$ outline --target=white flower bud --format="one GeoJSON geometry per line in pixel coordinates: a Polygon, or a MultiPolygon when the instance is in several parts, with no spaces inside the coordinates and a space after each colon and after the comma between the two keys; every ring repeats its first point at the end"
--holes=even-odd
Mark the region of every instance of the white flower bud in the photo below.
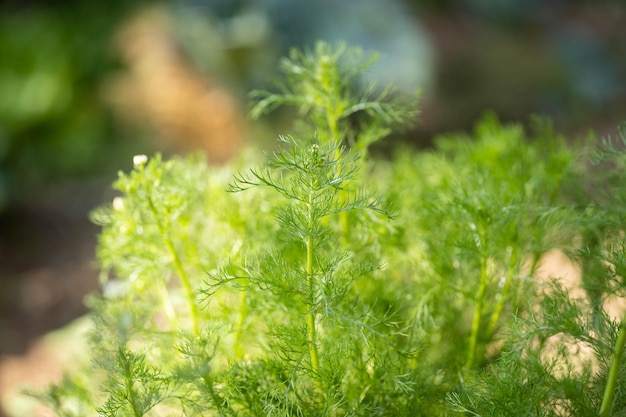
{"type": "Polygon", "coordinates": [[[115,197],[113,200],[112,205],[114,210],[117,211],[121,211],[123,210],[125,205],[124,200],[122,197],[115,197]]]}
{"type": "Polygon", "coordinates": [[[133,158],[133,164],[135,168],[138,168],[146,164],[148,160],[148,157],[145,155],[141,154],[139,155],[135,155],[133,158]]]}

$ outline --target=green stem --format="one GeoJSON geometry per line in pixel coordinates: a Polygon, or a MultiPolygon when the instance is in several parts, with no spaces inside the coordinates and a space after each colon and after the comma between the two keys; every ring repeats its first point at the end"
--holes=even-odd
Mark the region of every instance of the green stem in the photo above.
{"type": "Polygon", "coordinates": [[[150,198],[149,201],[149,206],[154,216],[159,230],[165,245],[172,258],[174,268],[180,279],[184,289],[190,313],[192,324],[193,333],[197,335],[199,334],[198,320],[198,311],[193,291],[187,274],[182,265],[181,259],[176,250],[174,245],[167,232],[167,228],[163,224],[154,204],[150,198]]]}
{"type": "Polygon", "coordinates": [[[315,313],[316,309],[316,302],[314,274],[314,243],[312,235],[316,220],[313,207],[315,193],[313,184],[311,184],[311,189],[309,192],[307,206],[309,226],[309,232],[305,242],[307,252],[306,263],[307,299],[308,308],[306,316],[307,330],[307,342],[309,346],[309,354],[311,362],[311,368],[316,379],[318,381],[317,377],[319,374],[319,358],[317,344],[317,334],[315,313]]]}
{"type": "MultiPolygon", "coordinates": [[[[339,213],[339,222],[341,233],[341,239],[343,246],[349,246],[351,238],[350,233],[350,224],[348,212],[343,212],[339,213]]],[[[329,111],[327,117],[327,121],[329,129],[329,138],[332,143],[337,143],[340,138],[338,127],[338,119],[334,117],[329,111]]],[[[339,146],[335,151],[335,160],[340,162],[341,154],[341,149],[339,146]]],[[[347,192],[342,189],[338,197],[341,202],[346,199],[347,192]]]]}
{"type": "Polygon", "coordinates": [[[478,248],[480,251],[480,271],[479,286],[477,296],[475,309],[473,314],[472,325],[468,349],[468,354],[465,366],[468,369],[474,366],[476,358],[477,348],[480,331],[482,314],[483,314],[483,305],[488,282],[488,274],[487,267],[488,257],[485,248],[486,242],[484,229],[482,225],[478,225],[477,235],[478,243],[478,248]]]}
{"type": "Polygon", "coordinates": [[[486,334],[490,338],[493,334],[500,318],[506,301],[508,299],[517,260],[517,251],[515,247],[511,248],[511,253],[509,262],[509,266],[506,273],[505,280],[503,284],[499,299],[498,299],[488,325],[486,334]]]}
{"type": "Polygon", "coordinates": [[[309,352],[312,370],[315,375],[318,375],[319,371],[319,358],[318,354],[315,315],[315,289],[313,271],[313,242],[311,237],[308,237],[306,241],[307,251],[307,290],[310,304],[306,319],[308,332],[307,336],[307,340],[309,347],[309,352]]]}
{"type": "Polygon", "coordinates": [[[624,353],[624,349],[626,342],[626,314],[622,319],[617,339],[615,345],[607,382],[605,389],[600,411],[600,416],[605,417],[609,416],[616,388],[622,360],[624,353]]]}
{"type": "Polygon", "coordinates": [[[235,356],[238,360],[242,359],[244,355],[244,351],[241,345],[241,341],[243,333],[245,321],[247,317],[248,313],[247,298],[247,293],[245,290],[240,293],[239,308],[239,315],[238,320],[236,325],[234,347],[235,356]]]}
{"type": "Polygon", "coordinates": [[[183,286],[189,307],[192,323],[192,327],[194,334],[199,335],[198,318],[198,311],[193,291],[187,274],[183,267],[180,258],[171,240],[168,236],[164,236],[165,243],[173,259],[174,266],[183,286]]]}
{"type": "Polygon", "coordinates": [[[124,386],[125,396],[130,406],[135,417],[142,417],[143,413],[138,409],[134,387],[134,378],[132,366],[130,362],[130,352],[127,351],[126,348],[120,347],[118,349],[118,356],[121,360],[124,374],[124,386]]]}
{"type": "Polygon", "coordinates": [[[472,326],[468,349],[468,354],[465,366],[466,368],[470,368],[474,365],[478,341],[480,330],[481,318],[483,310],[483,303],[487,285],[487,260],[486,256],[482,256],[481,261],[481,269],[478,293],[477,296],[476,306],[473,315],[472,326]]]}

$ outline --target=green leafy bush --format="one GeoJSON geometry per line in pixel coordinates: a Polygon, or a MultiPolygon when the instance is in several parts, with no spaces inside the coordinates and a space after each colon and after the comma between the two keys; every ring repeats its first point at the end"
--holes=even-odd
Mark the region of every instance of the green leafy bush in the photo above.
{"type": "Polygon", "coordinates": [[[295,106],[300,116],[297,135],[281,137],[276,150],[261,164],[253,150],[227,167],[208,166],[201,158],[136,157],[133,172],[121,173],[114,186],[122,195],[92,215],[102,227],[98,255],[103,271],[103,295],[90,298],[94,325],[87,375],[79,369],[45,392],[35,394],[62,416],[94,415],[109,416],[419,416],[458,415],[494,416],[621,415],[625,410],[623,350],[626,332],[621,321],[605,313],[608,298],[623,298],[624,243],[623,228],[623,157],[616,143],[607,142],[592,157],[572,148],[543,121],[537,120],[532,134],[517,125],[503,125],[491,114],[482,119],[472,136],[452,135],[437,138],[434,150],[418,152],[401,148],[390,161],[368,159],[368,146],[415,118],[416,101],[367,83],[361,76],[373,61],[357,49],[320,44],[312,51],[294,53],[282,63],[286,76],[277,93],[256,92],[253,116],[283,105],[295,106]],[[558,249],[583,269],[583,297],[573,298],[558,279],[540,279],[539,269],[545,256],[558,249]],[[586,347],[591,353],[589,360],[574,354],[586,347]]]}

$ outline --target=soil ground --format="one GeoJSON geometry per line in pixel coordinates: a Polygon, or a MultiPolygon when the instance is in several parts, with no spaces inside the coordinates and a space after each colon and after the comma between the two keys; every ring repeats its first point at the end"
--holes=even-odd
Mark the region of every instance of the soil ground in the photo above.
{"type": "Polygon", "coordinates": [[[98,289],[98,275],[94,259],[98,228],[88,220],[88,213],[92,206],[97,205],[94,196],[101,193],[94,190],[87,195],[68,192],[67,195],[81,195],[81,201],[72,206],[58,201],[54,204],[26,205],[6,210],[0,214],[0,417],[9,416],[2,406],[7,399],[5,394],[27,383],[37,386],[60,376],[64,355],[74,349],[75,340],[53,341],[43,336],[56,329],[62,328],[87,312],[84,302],[85,295],[98,289]]]}

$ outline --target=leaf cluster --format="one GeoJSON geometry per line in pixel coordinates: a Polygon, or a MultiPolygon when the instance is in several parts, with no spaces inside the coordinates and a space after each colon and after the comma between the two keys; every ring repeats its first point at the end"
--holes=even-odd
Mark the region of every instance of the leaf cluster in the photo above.
{"type": "Polygon", "coordinates": [[[418,95],[401,95],[390,86],[380,87],[372,76],[368,77],[371,66],[379,59],[377,53],[365,53],[362,49],[349,46],[343,43],[335,46],[319,41],[312,49],[302,51],[297,49],[292,49],[288,57],[282,58],[280,66],[284,78],[275,82],[276,91],[256,90],[250,94],[253,104],[250,114],[253,118],[257,118],[280,107],[287,106],[295,107],[305,130],[316,131],[321,143],[341,141],[365,153],[370,145],[389,135],[395,129],[404,128],[415,122],[418,112],[418,95]]]}

